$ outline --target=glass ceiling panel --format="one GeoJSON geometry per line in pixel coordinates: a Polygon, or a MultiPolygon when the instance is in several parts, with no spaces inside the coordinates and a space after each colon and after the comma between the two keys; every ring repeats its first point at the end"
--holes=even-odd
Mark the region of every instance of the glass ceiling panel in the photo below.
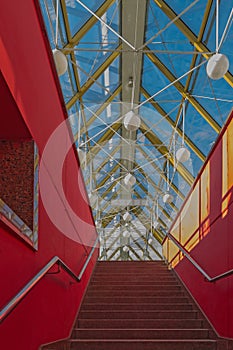
{"type": "Polygon", "coordinates": [[[232,100],[233,96],[232,91],[232,87],[223,79],[218,80],[216,81],[209,78],[206,73],[206,65],[200,67],[198,74],[194,74],[191,80],[192,94],[201,105],[205,108],[208,113],[212,115],[215,120],[222,126],[226,120],[230,112],[232,105],[232,100]]]}
{"type": "MultiPolygon", "coordinates": [[[[166,87],[171,83],[165,76],[155,65],[146,55],[144,58],[143,70],[142,81],[142,87],[146,89],[147,92],[151,95],[152,95],[156,94],[155,99],[156,101],[160,102],[160,100],[169,100],[173,101],[180,100],[181,96],[177,89],[173,86],[170,87],[165,89],[165,90],[160,92],[160,90],[164,89],[166,87]]],[[[179,82],[184,82],[184,80],[183,79],[179,82]]]]}
{"type": "Polygon", "coordinates": [[[105,87],[106,81],[106,73],[101,74],[99,78],[95,81],[87,91],[83,94],[82,99],[84,103],[88,102],[99,103],[104,103],[109,96],[112,96],[115,90],[119,85],[119,58],[114,59],[114,65],[110,65],[109,70],[107,68],[109,80],[107,85],[105,87]]]}
{"type": "MultiPolygon", "coordinates": [[[[93,212],[97,220],[101,219],[109,227],[115,228],[122,223],[122,216],[127,209],[118,202],[124,198],[126,189],[123,178],[127,172],[132,172],[137,180],[130,197],[134,199],[129,208],[132,215],[132,224],[139,228],[143,238],[133,237],[131,243],[137,238],[144,250],[146,246],[146,235],[150,226],[154,204],[158,196],[159,204],[159,220],[169,226],[190,189],[191,177],[188,184],[183,174],[197,176],[203,163],[203,155],[207,156],[214,144],[218,133],[213,129],[218,126],[210,125],[211,118],[221,126],[225,123],[232,105],[232,87],[223,79],[216,81],[208,79],[206,72],[206,63],[192,73],[188,74],[177,83],[173,82],[191,69],[207,59],[200,54],[192,55],[198,48],[194,48],[189,33],[189,28],[198,38],[201,27],[205,30],[203,39],[209,50],[215,52],[215,2],[213,2],[206,27],[202,26],[208,0],[198,1],[187,0],[181,1],[165,0],[178,16],[190,6],[189,10],[180,16],[188,32],[183,34],[159,6],[157,0],[148,0],[144,19],[143,11],[139,11],[141,23],[145,23],[145,29],[141,25],[140,30],[144,32],[144,42],[140,41],[142,56],[142,67],[137,66],[132,56],[133,86],[121,86],[121,81],[126,81],[132,64],[123,58],[128,56],[121,51],[117,52],[117,47],[123,41],[96,18],[92,23],[87,21],[93,16],[75,0],[65,0],[65,8],[68,16],[69,26],[64,21],[61,3],[59,4],[58,47],[62,49],[68,60],[68,72],[59,77],[64,98],[68,106],[72,105],[68,112],[72,116],[71,123],[77,146],[86,152],[85,161],[82,165],[88,192],[98,193],[98,202],[93,203],[93,212]],[[183,173],[179,169],[175,171],[170,163],[169,176],[171,182],[170,191],[174,198],[173,205],[163,204],[163,193],[167,191],[166,176],[166,157],[171,156],[173,161],[175,152],[182,144],[182,104],[186,96],[185,133],[189,139],[185,147],[190,151],[191,159],[183,165],[183,173]],[[125,131],[122,112],[130,100],[130,88],[134,88],[135,105],[140,104],[138,112],[145,126],[132,133],[125,131]],[[132,161],[124,163],[122,159],[133,144],[134,150],[131,155],[132,161]],[[122,121],[117,135],[111,131],[115,121],[122,121]],[[71,36],[76,35],[77,41],[67,42],[67,35],[71,30],[71,36]],[[175,133],[176,142],[174,142],[174,128],[178,123],[179,133],[175,133]],[[74,55],[68,52],[66,48],[74,48],[74,55]],[[143,200],[142,204],[136,206],[137,200],[143,200]],[[153,95],[153,102],[145,101],[153,95]],[[70,61],[75,55],[75,63],[70,61]],[[169,154],[164,154],[167,148],[169,154]]],[[[101,12],[102,20],[121,35],[121,16],[130,20],[131,10],[122,6],[123,1],[114,1],[105,13],[101,12]]],[[[55,2],[51,0],[40,0],[51,49],[55,48],[56,24],[55,2]]],[[[232,7],[231,1],[220,1],[219,37],[221,37],[232,7]]],[[[233,54],[231,46],[233,38],[233,26],[230,24],[220,51],[228,55],[232,71],[233,54]]],[[[105,240],[106,248],[118,236],[116,241],[108,253],[108,257],[122,245],[119,235],[126,224],[114,231],[111,238],[105,240]]],[[[96,11],[104,4],[104,0],[82,0],[91,11],[96,11]]],[[[143,251],[133,242],[137,253],[143,258],[143,251]]],[[[123,34],[132,42],[132,35],[130,31],[123,34]]],[[[114,256],[121,259],[121,251],[114,256]]],[[[138,23],[135,18],[134,26],[138,23]]],[[[133,49],[128,46],[127,51],[133,49]]]]}
{"type": "MultiPolygon", "coordinates": [[[[71,32],[72,35],[76,34],[78,31],[87,21],[92,15],[75,0],[66,0],[66,5],[68,18],[71,32]]],[[[86,0],[82,0],[83,3],[87,6],[94,12],[104,3],[104,0],[94,0],[90,1],[86,0]]]]}
{"type": "MultiPolygon", "coordinates": [[[[216,40],[216,17],[215,6],[216,2],[214,2],[209,15],[204,35],[203,41],[207,43],[208,48],[210,51],[215,52],[216,46],[215,44],[216,40]]],[[[232,9],[232,1],[220,1],[219,4],[219,41],[220,41],[232,9]]],[[[231,24],[225,38],[223,46],[221,46],[220,52],[232,56],[232,46],[233,28],[232,24],[231,24]]],[[[230,59],[230,70],[232,73],[232,59],[230,59]]]]}
{"type": "Polygon", "coordinates": [[[182,15],[181,18],[197,36],[199,32],[201,25],[201,20],[199,20],[203,17],[207,3],[207,0],[203,0],[199,1],[196,3],[192,0],[186,0],[178,1],[170,0],[166,0],[166,3],[171,7],[172,7],[174,12],[178,15],[185,10],[189,8],[189,10],[182,15]]]}
{"type": "MultiPolygon", "coordinates": [[[[57,11],[55,6],[56,3],[51,0],[40,0],[40,4],[45,23],[47,33],[52,49],[54,49],[56,45],[56,13],[57,11]]],[[[67,39],[64,21],[63,14],[60,5],[59,6],[58,18],[59,20],[59,29],[57,38],[58,38],[57,46],[61,48],[66,44],[68,40],[67,39]]]]}
{"type": "Polygon", "coordinates": [[[200,116],[191,104],[188,104],[186,115],[185,124],[185,128],[187,136],[192,140],[203,153],[207,156],[215,141],[217,136],[216,132],[211,127],[205,120],[202,116],[200,116]]]}

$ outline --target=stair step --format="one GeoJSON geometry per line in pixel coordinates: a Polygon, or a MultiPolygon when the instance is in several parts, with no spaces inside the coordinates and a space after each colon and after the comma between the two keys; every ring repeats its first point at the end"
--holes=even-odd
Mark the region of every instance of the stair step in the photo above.
{"type": "Polygon", "coordinates": [[[91,303],[89,302],[96,303],[132,303],[130,302],[139,303],[145,303],[149,304],[154,303],[170,303],[168,304],[175,303],[190,303],[190,299],[188,297],[180,296],[154,296],[150,297],[142,295],[134,296],[133,295],[129,296],[114,295],[110,296],[104,296],[100,294],[99,296],[88,296],[87,293],[84,299],[84,302],[91,303]]]}
{"type": "Polygon", "coordinates": [[[207,321],[199,319],[77,319],[77,328],[96,328],[100,329],[105,328],[116,328],[123,329],[128,328],[132,329],[133,328],[143,328],[141,329],[150,328],[186,328],[184,329],[191,328],[209,328],[207,321]]]}
{"type": "Polygon", "coordinates": [[[114,310],[112,309],[119,310],[137,310],[141,311],[146,310],[171,310],[169,311],[178,310],[193,310],[195,309],[194,305],[186,303],[169,304],[147,303],[100,303],[102,304],[96,303],[84,303],[81,308],[82,311],[87,310],[114,310]]]}
{"type": "Polygon", "coordinates": [[[142,339],[209,339],[213,334],[212,330],[206,329],[120,329],[122,330],[116,329],[87,329],[75,328],[72,334],[72,338],[81,339],[142,339]]]}
{"type": "Polygon", "coordinates": [[[106,311],[99,310],[95,311],[81,311],[79,314],[79,319],[128,319],[126,318],[135,319],[198,319],[198,312],[196,311],[183,310],[169,311],[170,310],[164,311],[153,311],[149,310],[145,311],[140,310],[140,311],[136,310],[132,311],[119,311],[114,310],[106,311]]]}
{"type": "Polygon", "coordinates": [[[146,289],[140,290],[126,290],[122,289],[124,290],[116,290],[118,291],[112,290],[88,290],[86,294],[89,297],[105,297],[109,296],[109,297],[118,295],[119,294],[123,297],[138,297],[142,296],[151,297],[157,297],[161,296],[166,297],[164,296],[182,297],[186,295],[186,291],[182,290],[165,290],[167,289],[161,290],[144,290],[146,289]]]}
{"type": "Polygon", "coordinates": [[[72,339],[68,341],[71,345],[70,350],[76,349],[79,350],[89,349],[87,350],[137,350],[216,350],[216,340],[193,339],[177,340],[178,339],[166,340],[155,339],[157,340],[140,339],[142,340],[128,339],[121,340],[117,339],[102,339],[101,341],[97,340],[72,339]]]}
{"type": "Polygon", "coordinates": [[[165,290],[173,291],[174,290],[179,291],[183,288],[181,286],[177,284],[159,285],[152,285],[148,284],[140,285],[134,284],[136,285],[125,285],[123,286],[118,284],[118,285],[113,284],[109,285],[96,285],[90,284],[88,290],[89,291],[96,291],[101,290],[105,291],[110,290],[128,290],[132,291],[133,288],[134,292],[136,290],[158,290],[162,292],[165,290]]]}
{"type": "Polygon", "coordinates": [[[70,338],[47,346],[45,349],[68,350],[168,350],[228,350],[226,343],[218,338],[208,322],[204,317],[174,273],[168,269],[164,261],[148,262],[122,262],[98,262],[85,295],[70,338]]]}
{"type": "Polygon", "coordinates": [[[179,285],[179,284],[176,279],[157,280],[150,281],[144,280],[138,280],[137,282],[134,280],[119,280],[111,281],[107,280],[103,281],[101,279],[97,280],[93,278],[90,283],[89,286],[109,286],[113,285],[117,286],[130,286],[139,285],[137,286],[144,285],[150,285],[152,286],[161,285],[161,284],[165,286],[172,285],[179,285]]]}
{"type": "Polygon", "coordinates": [[[99,282],[101,283],[105,281],[118,281],[122,282],[127,281],[135,281],[136,283],[141,282],[155,282],[162,281],[160,282],[173,281],[178,281],[172,276],[156,275],[142,275],[144,276],[135,275],[131,274],[131,275],[128,274],[127,276],[122,274],[123,275],[114,275],[110,274],[108,275],[106,274],[98,275],[97,274],[92,277],[92,281],[99,282]]]}

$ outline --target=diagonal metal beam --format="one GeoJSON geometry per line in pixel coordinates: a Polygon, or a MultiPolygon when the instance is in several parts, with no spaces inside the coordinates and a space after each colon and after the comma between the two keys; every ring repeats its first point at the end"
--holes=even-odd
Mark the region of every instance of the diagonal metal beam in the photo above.
{"type": "MultiPolygon", "coordinates": [[[[179,18],[175,20],[174,25],[176,25],[179,30],[184,34],[194,47],[207,59],[208,59],[212,56],[210,55],[205,53],[207,52],[211,52],[205,44],[201,41],[198,38],[192,31],[184,22],[181,18],[179,18]]],[[[170,20],[174,20],[177,16],[177,12],[176,14],[173,9],[163,0],[154,0],[154,1],[163,12],[168,16],[170,20]]],[[[227,82],[229,85],[233,87],[233,76],[229,71],[225,74],[224,78],[227,82]]]]}
{"type": "MultiPolygon", "coordinates": [[[[150,130],[149,132],[149,127],[148,127],[143,120],[141,123],[140,130],[144,133],[145,133],[146,138],[154,145],[156,145],[157,150],[171,163],[173,167],[175,166],[175,162],[173,157],[168,157],[169,151],[167,148],[155,133],[150,130]]],[[[178,163],[177,166],[177,171],[191,187],[192,183],[193,184],[195,178],[193,176],[182,164],[178,163]]]]}
{"type": "MultiPolygon", "coordinates": [[[[142,240],[146,243],[146,239],[137,228],[133,223],[132,225],[135,231],[142,240]]],[[[150,245],[148,242],[148,245],[150,248],[151,249],[155,252],[155,255],[156,253],[158,257],[162,259],[162,257],[158,251],[152,246],[154,245],[150,245]]]]}
{"type": "MultiPolygon", "coordinates": [[[[176,124],[173,120],[159,104],[160,103],[156,102],[153,98],[149,101],[153,107],[157,110],[162,117],[164,117],[173,128],[174,130],[175,128],[180,137],[184,136],[183,135],[183,132],[176,124]]],[[[185,134],[184,137],[186,143],[195,154],[200,158],[202,162],[204,162],[206,158],[205,156],[197,146],[193,143],[189,137],[185,134]]],[[[141,91],[143,95],[144,95],[146,99],[149,99],[150,95],[146,90],[145,88],[141,87],[141,91]]]]}
{"type": "MultiPolygon", "coordinates": [[[[150,164],[155,170],[155,171],[159,173],[162,178],[166,181],[166,177],[165,175],[159,167],[153,162],[150,163],[150,164]]],[[[170,187],[177,193],[182,200],[186,199],[185,198],[185,197],[182,193],[177,187],[175,184],[171,183],[170,187]]],[[[139,149],[142,154],[145,158],[146,160],[147,158],[149,162],[150,161],[152,160],[146,152],[140,147],[139,149]]],[[[157,191],[161,194],[163,193],[163,192],[158,185],[156,185],[153,181],[152,183],[157,187],[155,187],[157,191]]],[[[150,177],[149,180],[151,180],[150,177]]]]}
{"type": "Polygon", "coordinates": [[[148,51],[146,54],[149,59],[155,64],[164,75],[171,83],[174,82],[174,87],[179,91],[181,95],[189,101],[192,105],[200,114],[210,125],[215,131],[215,132],[219,133],[221,129],[221,127],[216,121],[204,108],[199,102],[186,91],[184,87],[180,81],[176,81],[177,77],[166,67],[154,53],[150,52],[149,47],[148,49],[147,47],[148,51]]]}
{"type": "Polygon", "coordinates": [[[108,128],[105,133],[101,136],[96,145],[92,147],[90,151],[87,156],[87,164],[90,162],[93,157],[95,157],[105,144],[106,142],[112,138],[122,125],[122,123],[121,122],[117,122],[113,124],[112,123],[111,128],[108,128]]]}
{"type": "MultiPolygon", "coordinates": [[[[66,49],[71,48],[78,44],[78,43],[82,38],[93,26],[98,20],[95,16],[91,16],[87,21],[75,34],[70,40],[64,48],[66,49]]],[[[108,10],[110,6],[114,4],[115,0],[106,0],[98,9],[95,13],[98,17],[102,17],[104,13],[108,10]]]]}
{"type": "Polygon", "coordinates": [[[86,128],[90,127],[95,120],[96,120],[97,116],[101,115],[101,114],[114,99],[121,91],[122,89],[122,85],[121,85],[117,87],[107,99],[104,103],[101,103],[101,105],[99,109],[94,113],[93,114],[90,119],[86,122],[85,128],[83,127],[82,126],[80,134],[84,133],[86,128]]]}
{"type": "Polygon", "coordinates": [[[66,109],[70,109],[77,100],[85,94],[85,93],[95,82],[104,72],[119,55],[121,53],[117,50],[121,49],[121,46],[123,45],[119,45],[117,49],[109,56],[93,74],[83,85],[77,93],[73,95],[73,96],[68,102],[66,105],[66,109]]]}

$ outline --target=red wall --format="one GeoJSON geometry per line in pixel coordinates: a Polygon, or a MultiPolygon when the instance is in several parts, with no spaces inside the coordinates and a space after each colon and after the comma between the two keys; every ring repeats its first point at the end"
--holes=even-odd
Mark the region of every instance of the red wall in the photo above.
{"type": "MultiPolygon", "coordinates": [[[[232,138],[233,123],[232,114],[227,127],[220,137],[217,144],[203,169],[203,171],[208,164],[210,177],[209,180],[209,191],[210,195],[209,202],[209,208],[208,227],[206,227],[207,235],[203,238],[200,241],[191,252],[191,255],[212,278],[233,268],[233,221],[232,170],[233,145],[232,138]],[[228,132],[228,167],[224,161],[223,137],[228,132]],[[223,174],[228,172],[228,192],[225,194],[223,174]]],[[[205,281],[203,276],[196,270],[186,258],[185,258],[174,268],[200,306],[220,336],[233,338],[233,275],[224,279],[212,283],[205,281]]],[[[196,183],[198,184],[199,178],[196,183]]]]}
{"type": "MultiPolygon", "coordinates": [[[[0,21],[0,68],[8,90],[8,101],[1,112],[1,127],[7,137],[21,139],[30,136],[37,142],[41,158],[46,144],[54,130],[63,122],[66,115],[65,109],[55,70],[54,64],[38,10],[31,0],[18,1],[14,2],[14,7],[8,0],[3,0],[1,4],[0,21]],[[20,127],[15,133],[13,125],[15,120],[19,122],[20,127]],[[6,117],[5,111],[10,112],[6,117]]],[[[3,322],[0,328],[0,343],[2,349],[34,350],[44,343],[67,337],[71,328],[81,300],[97,258],[97,249],[84,275],[81,283],[74,283],[65,272],[45,276],[3,322]]],[[[80,271],[91,247],[86,247],[76,239],[68,238],[65,230],[61,231],[55,226],[47,213],[40,196],[39,201],[39,246],[36,252],[0,221],[0,276],[1,280],[0,297],[0,309],[52,258],[57,254],[76,274],[80,271]]],[[[89,233],[93,233],[93,220],[89,205],[81,195],[85,190],[82,178],[78,187],[76,184],[78,165],[76,154],[72,148],[63,165],[63,187],[68,202],[73,211],[83,220],[83,224],[75,228],[78,237],[85,238],[89,233]]],[[[54,179],[52,178],[46,193],[48,201],[64,209],[60,220],[68,225],[70,221],[69,214],[56,191],[54,179]]],[[[59,158],[56,148],[54,150],[54,159],[59,158]]]]}

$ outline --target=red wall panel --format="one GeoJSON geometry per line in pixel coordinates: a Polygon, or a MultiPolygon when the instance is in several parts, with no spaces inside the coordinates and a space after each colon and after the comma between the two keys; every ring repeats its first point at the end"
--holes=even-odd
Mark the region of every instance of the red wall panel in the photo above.
{"type": "MultiPolygon", "coordinates": [[[[14,112],[24,120],[25,128],[20,124],[25,137],[25,130],[36,141],[41,159],[45,148],[53,133],[66,117],[64,103],[62,99],[59,84],[51,54],[38,10],[33,1],[27,0],[14,2],[14,6],[8,1],[1,2],[0,25],[1,38],[0,43],[0,67],[14,103],[14,112]]],[[[84,183],[81,177],[77,186],[78,168],[77,156],[72,147],[64,161],[62,172],[62,185],[68,203],[73,212],[82,220],[82,225],[75,227],[76,232],[80,238],[69,239],[66,230],[60,230],[57,226],[48,210],[48,202],[52,204],[55,209],[57,204],[62,210],[60,217],[61,222],[70,225],[71,220],[67,207],[56,192],[56,174],[52,174],[47,182],[45,197],[46,201],[39,198],[39,242],[38,251],[34,250],[18,238],[16,234],[0,222],[0,276],[1,280],[0,297],[0,309],[55,255],[59,256],[74,272],[79,273],[91,248],[82,243],[88,235],[94,234],[92,213],[88,204],[84,183]]],[[[63,338],[68,336],[97,257],[98,251],[96,251],[84,275],[81,283],[74,283],[64,271],[54,275],[46,275],[2,323],[0,329],[0,340],[1,348],[7,349],[30,350],[38,349],[41,344],[63,338]]],[[[12,112],[4,126],[5,133],[11,138],[11,129],[16,115],[12,112]]],[[[54,159],[59,159],[59,149],[53,148],[54,159]]],[[[49,168],[49,162],[44,166],[49,168]]]]}

